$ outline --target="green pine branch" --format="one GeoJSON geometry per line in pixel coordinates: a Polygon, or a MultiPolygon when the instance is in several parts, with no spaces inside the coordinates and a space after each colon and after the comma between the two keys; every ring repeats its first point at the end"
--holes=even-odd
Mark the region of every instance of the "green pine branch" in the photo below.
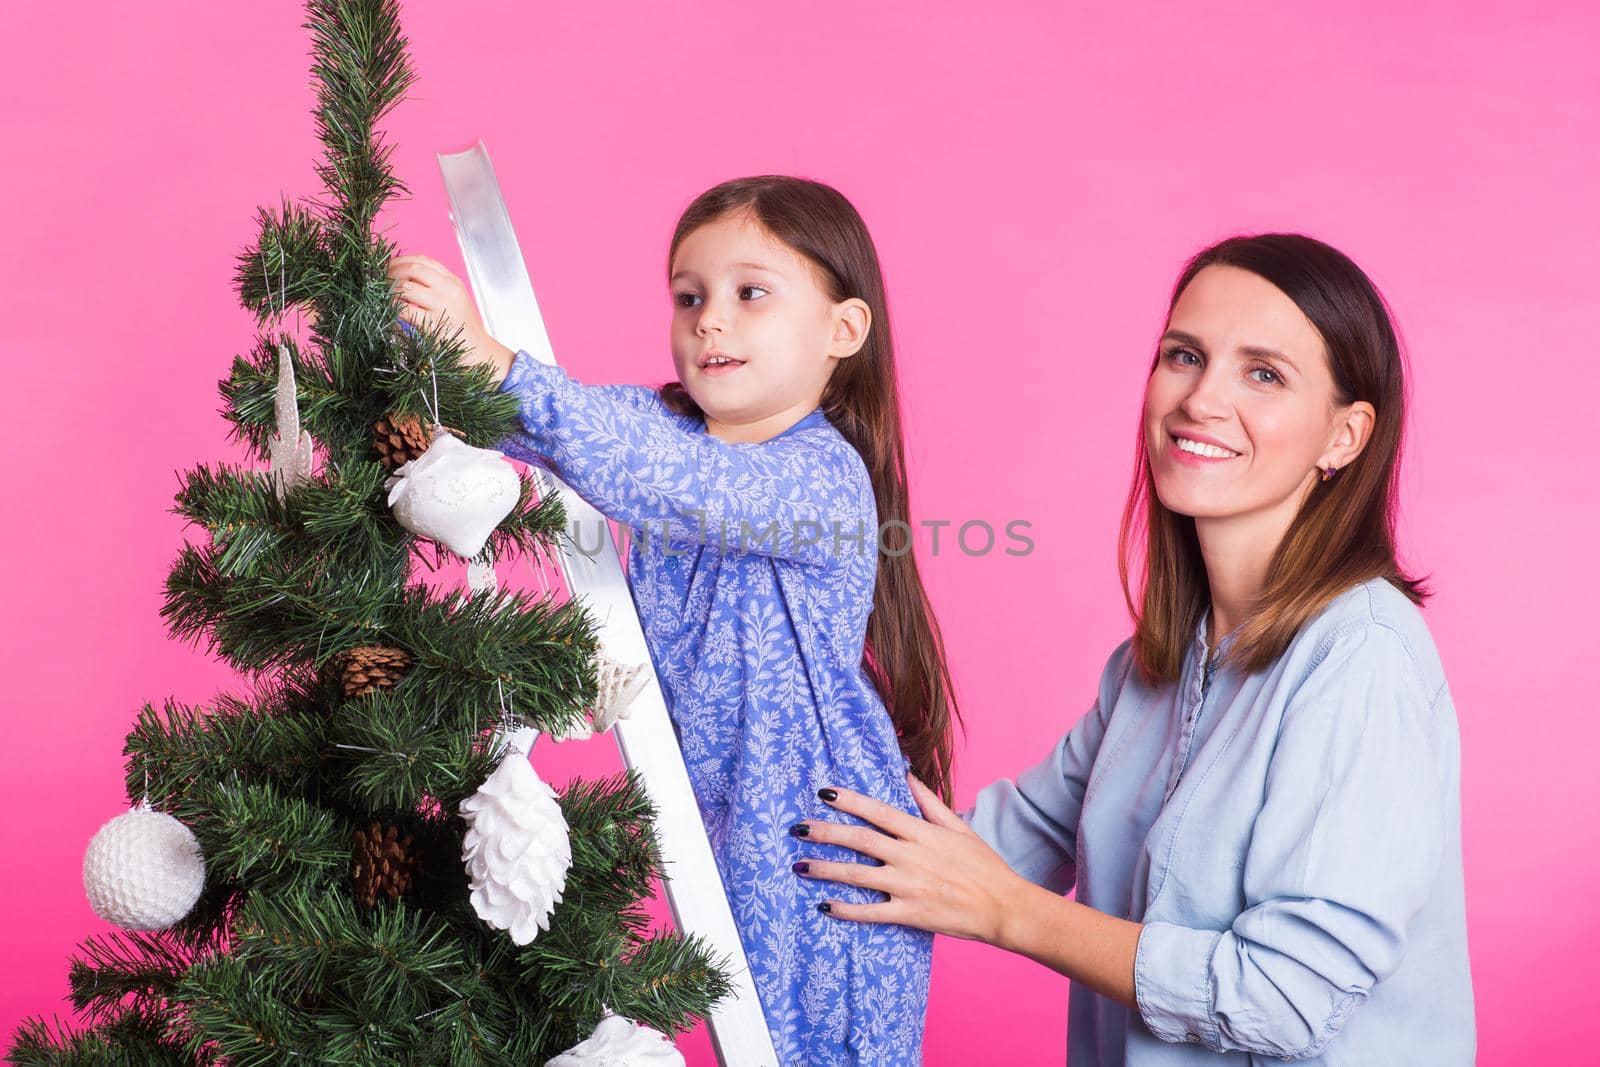
{"type": "Polygon", "coordinates": [[[329,773],[339,784],[340,795],[354,808],[372,814],[401,810],[419,810],[432,802],[453,813],[461,800],[475,791],[497,764],[480,734],[499,714],[492,702],[468,706],[451,703],[422,703],[406,693],[380,691],[345,704],[330,732],[329,773]]]}
{"type": "Polygon", "coordinates": [[[81,944],[70,965],[69,979],[71,1002],[82,1017],[95,1024],[111,1023],[130,1010],[156,1015],[165,1010],[178,982],[198,953],[186,939],[163,931],[120,931],[89,938],[81,944]]]}
{"type": "Polygon", "coordinates": [[[53,1024],[38,1018],[26,1019],[18,1028],[7,1060],[19,1067],[191,1067],[211,1060],[194,1055],[181,1036],[174,1034],[166,1017],[129,1008],[104,1024],[84,1029],[74,1029],[56,1019],[53,1024]]]}
{"type": "Polygon", "coordinates": [[[407,52],[407,43],[400,31],[398,5],[357,0],[311,0],[305,25],[313,40],[312,75],[318,86],[315,115],[318,137],[325,147],[325,158],[316,170],[353,235],[366,236],[377,213],[387,199],[406,190],[388,165],[392,149],[383,144],[376,124],[399,102],[415,79],[407,52]]]}
{"type": "Polygon", "coordinates": [[[277,210],[258,208],[257,224],[260,235],[254,248],[242,252],[237,258],[234,286],[244,307],[254,313],[261,325],[295,304],[319,309],[333,288],[333,269],[325,234],[327,215],[316,208],[285,201],[277,210]]]}
{"type": "Polygon", "coordinates": [[[272,971],[285,986],[303,990],[298,1000],[306,996],[382,1006],[382,1012],[410,1017],[432,1010],[440,1002],[482,995],[481,982],[469,960],[467,946],[453,927],[417,908],[386,906],[368,909],[340,893],[309,894],[295,892],[271,896],[254,894],[235,923],[234,957],[272,971]]]}
{"type": "Polygon", "coordinates": [[[710,951],[702,939],[683,935],[675,931],[662,931],[636,947],[628,956],[623,966],[608,968],[609,986],[596,992],[612,1010],[669,1034],[681,1033],[709,1012],[712,1005],[732,990],[725,973],[730,961],[710,951]]]}
{"type": "Polygon", "coordinates": [[[251,783],[206,782],[190,790],[172,805],[171,813],[194,832],[213,878],[249,885],[252,894],[269,893],[291,885],[323,882],[344,876],[348,869],[351,847],[350,825],[335,813],[303,796],[290,795],[269,780],[251,783]]]}
{"type": "Polygon", "coordinates": [[[217,955],[189,969],[179,984],[177,999],[182,1002],[187,1026],[186,1049],[204,1063],[277,1064],[298,1060],[315,1063],[315,1034],[301,1024],[274,972],[257,968],[234,956],[217,955]]]}
{"type": "Polygon", "coordinates": [[[154,806],[164,811],[198,783],[274,781],[287,788],[313,781],[324,758],[325,709],[332,694],[329,688],[286,683],[260,689],[249,697],[220,694],[209,709],[168,700],[161,712],[146,703],[125,743],[127,794],[131,802],[148,793],[154,806]]]}
{"type": "Polygon", "coordinates": [[[173,510],[210,534],[209,562],[221,582],[258,573],[283,572],[306,560],[336,570],[349,584],[394,586],[406,580],[412,538],[388,516],[382,496],[384,473],[378,465],[362,463],[342,472],[329,472],[299,485],[280,501],[269,473],[227,466],[197,466],[184,474],[173,510]]]}

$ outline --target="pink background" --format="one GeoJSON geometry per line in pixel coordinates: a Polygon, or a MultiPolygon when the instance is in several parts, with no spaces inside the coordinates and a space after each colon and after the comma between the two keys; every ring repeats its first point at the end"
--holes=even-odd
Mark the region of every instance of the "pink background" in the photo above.
{"type": "MultiPolygon", "coordinates": [[[[1403,548],[1439,589],[1428,613],[1461,715],[1470,933],[1483,1063],[1590,1061],[1597,922],[1594,654],[1595,327],[1597,18],[1593,5],[1343,3],[1336,13],[1273,3],[1188,5],[695,4],[413,4],[406,17],[421,82],[389,124],[399,170],[416,192],[388,216],[402,247],[459,263],[432,154],[485,139],[499,170],[559,355],[582,380],[659,382],[670,370],[662,260],[673,220],[692,195],[728,176],[785,171],[829,180],[850,195],[872,227],[886,268],[904,381],[915,519],[1031,521],[1037,550],[1025,558],[918,549],[952,654],[970,731],[959,756],[958,800],[1030,763],[1087,708],[1104,658],[1129,629],[1115,575],[1114,544],[1143,376],[1170,285],[1186,255],[1228,232],[1301,229],[1343,248],[1368,270],[1395,306],[1412,357],[1415,408],[1404,488],[1403,548]]],[[[0,1027],[61,1008],[69,952],[98,929],[80,890],[82,847],[121,806],[119,747],[140,702],[205,698],[231,679],[196,651],[167,641],[158,614],[161,584],[183,533],[168,508],[179,468],[231,457],[214,384],[251,335],[228,282],[256,206],[314,191],[305,40],[295,4],[21,5],[10,13],[0,78],[6,253],[0,260],[7,426],[4,649],[8,735],[0,751],[7,884],[0,1027]]],[[[1067,980],[982,946],[942,940],[936,958],[927,1063],[1061,1062],[1067,980]]],[[[613,764],[606,742],[544,753],[549,777],[613,764]]],[[[710,1062],[702,1035],[684,1041],[692,1063],[710,1062]]]]}

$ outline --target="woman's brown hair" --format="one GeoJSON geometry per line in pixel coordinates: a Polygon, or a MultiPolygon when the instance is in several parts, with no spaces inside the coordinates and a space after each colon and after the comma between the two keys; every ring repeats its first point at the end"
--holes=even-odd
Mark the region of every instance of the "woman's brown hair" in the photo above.
{"type": "MultiPolygon", "coordinates": [[[[1372,434],[1360,454],[1330,480],[1317,481],[1274,553],[1264,585],[1229,649],[1229,662],[1247,673],[1262,670],[1283,653],[1303,625],[1340,593],[1375,577],[1385,578],[1419,605],[1429,593],[1423,582],[1403,572],[1396,555],[1397,487],[1407,392],[1399,342],[1385,300],[1365,273],[1343,253],[1305,235],[1274,233],[1228,238],[1198,253],[1187,263],[1171,294],[1168,319],[1185,289],[1200,271],[1215,264],[1240,268],[1267,280],[1290,298],[1320,333],[1340,406],[1361,400],[1371,403],[1376,413],[1372,434]]],[[[1208,581],[1192,517],[1170,512],[1157,498],[1141,418],[1134,475],[1119,536],[1119,568],[1125,597],[1136,625],[1132,653],[1144,679],[1152,684],[1176,681],[1188,646],[1211,601],[1208,581]],[[1144,548],[1142,589],[1137,602],[1129,580],[1136,548],[1144,548]]]]}
{"type": "MultiPolygon", "coordinates": [[[[725,216],[747,213],[771,235],[813,263],[828,295],[835,302],[857,297],[872,311],[869,333],[860,351],[836,364],[820,401],[827,418],[864,459],[875,496],[880,529],[891,520],[910,523],[903,442],[885,288],[875,247],[860,214],[840,192],[825,184],[795,177],[765,175],[721,183],[695,199],[680,217],[669,248],[668,269],[682,241],[697,228],[725,216]]],[[[890,711],[902,749],[917,776],[949,803],[951,798],[952,724],[960,720],[940,630],[922,584],[908,537],[903,551],[880,552],[876,535],[871,546],[879,557],[873,607],[869,617],[862,665],[890,711]]],[[[680,382],[661,386],[662,399],[673,411],[702,418],[703,414],[680,382]]]]}

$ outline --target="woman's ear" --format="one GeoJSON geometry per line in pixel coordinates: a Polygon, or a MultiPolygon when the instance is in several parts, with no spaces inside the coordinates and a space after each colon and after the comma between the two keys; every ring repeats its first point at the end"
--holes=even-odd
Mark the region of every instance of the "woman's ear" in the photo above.
{"type": "Polygon", "coordinates": [[[1342,469],[1355,459],[1364,449],[1371,435],[1375,422],[1376,412],[1372,404],[1366,401],[1356,401],[1337,413],[1332,441],[1320,460],[1318,466],[1324,468],[1330,467],[1342,469]]]}
{"type": "Polygon", "coordinates": [[[834,305],[832,314],[833,328],[828,355],[840,359],[851,357],[864,345],[871,328],[872,313],[869,304],[858,298],[850,298],[834,305]]]}

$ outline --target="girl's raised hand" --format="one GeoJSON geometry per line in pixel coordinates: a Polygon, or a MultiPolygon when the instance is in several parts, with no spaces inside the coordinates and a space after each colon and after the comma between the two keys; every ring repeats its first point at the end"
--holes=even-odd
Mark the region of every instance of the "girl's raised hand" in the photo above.
{"type": "Polygon", "coordinates": [[[515,353],[489,336],[466,285],[441,263],[427,256],[412,254],[392,257],[386,271],[403,302],[401,318],[419,328],[432,327],[446,336],[458,329],[467,348],[464,360],[467,365],[488,364],[495,383],[501,382],[510,369],[515,353]]]}
{"type": "Polygon", "coordinates": [[[803,840],[841,845],[883,862],[881,866],[864,863],[803,860],[794,869],[803,876],[861,886],[888,894],[889,901],[863,904],[829,901],[823,908],[832,916],[853,921],[898,923],[953,936],[998,944],[1006,914],[1029,885],[922,782],[908,773],[908,782],[924,817],[921,821],[891,806],[848,789],[822,790],[819,795],[836,809],[857,816],[880,829],[817,820],[804,823],[803,840]]]}

